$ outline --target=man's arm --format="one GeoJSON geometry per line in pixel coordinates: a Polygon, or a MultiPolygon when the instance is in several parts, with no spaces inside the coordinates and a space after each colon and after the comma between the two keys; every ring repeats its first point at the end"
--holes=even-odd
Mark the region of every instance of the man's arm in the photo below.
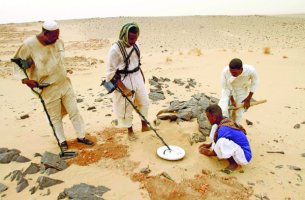
{"type": "Polygon", "coordinates": [[[247,109],[250,107],[250,103],[253,95],[256,89],[259,82],[258,76],[255,69],[252,66],[250,76],[251,81],[250,90],[250,91],[248,95],[242,102],[243,104],[244,102],[244,108],[247,109]]]}

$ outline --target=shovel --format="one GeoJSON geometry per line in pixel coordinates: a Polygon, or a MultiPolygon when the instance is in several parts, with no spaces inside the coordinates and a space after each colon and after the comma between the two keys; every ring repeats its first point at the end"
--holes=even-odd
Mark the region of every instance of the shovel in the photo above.
{"type": "MultiPolygon", "coordinates": [[[[44,110],[46,114],[50,125],[52,129],[58,145],[60,149],[60,151],[59,156],[65,159],[71,158],[76,156],[77,154],[77,152],[69,151],[70,152],[66,151],[66,152],[61,148],[59,140],[56,135],[55,129],[52,122],[48,112],[44,101],[40,93],[35,90],[32,88],[31,87],[32,92],[34,92],[39,98],[43,106],[44,110]]],[[[28,78],[28,73],[27,75],[26,69],[30,67],[33,62],[30,60],[23,60],[20,58],[14,58],[10,61],[18,65],[21,70],[23,71],[27,78],[28,78]]],[[[38,84],[38,88],[42,89],[45,87],[49,86],[49,84],[38,84]]]]}

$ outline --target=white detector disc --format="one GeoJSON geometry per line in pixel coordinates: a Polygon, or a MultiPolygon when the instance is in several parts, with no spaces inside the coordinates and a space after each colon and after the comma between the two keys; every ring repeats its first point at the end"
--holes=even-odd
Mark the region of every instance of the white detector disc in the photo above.
{"type": "Polygon", "coordinates": [[[169,148],[172,150],[169,150],[167,146],[162,146],[157,149],[157,155],[162,158],[166,160],[178,160],[182,159],[185,155],[185,152],[181,147],[177,146],[169,145],[169,148]]]}

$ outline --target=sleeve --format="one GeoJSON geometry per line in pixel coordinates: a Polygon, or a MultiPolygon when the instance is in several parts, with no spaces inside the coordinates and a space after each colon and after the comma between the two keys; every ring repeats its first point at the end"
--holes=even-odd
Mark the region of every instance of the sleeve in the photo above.
{"type": "MultiPolygon", "coordinates": [[[[15,58],[20,58],[24,60],[26,60],[30,58],[30,50],[28,46],[24,44],[18,49],[18,50],[14,57],[15,58]]],[[[27,78],[26,75],[25,75],[23,70],[21,69],[20,68],[17,64],[13,63],[13,74],[14,78],[18,80],[23,80],[21,79],[27,78]]]]}
{"type": "Polygon", "coordinates": [[[120,55],[116,50],[114,44],[109,51],[107,59],[106,68],[106,80],[107,82],[111,80],[114,76],[119,67],[120,59],[120,55]]]}
{"type": "Polygon", "coordinates": [[[250,88],[250,92],[254,93],[256,90],[257,86],[259,82],[258,76],[255,69],[253,67],[252,72],[250,75],[251,83],[250,88]]]}
{"type": "Polygon", "coordinates": [[[226,96],[230,97],[232,93],[229,87],[228,82],[226,75],[226,69],[224,69],[221,75],[221,79],[222,91],[222,96],[226,96]]]}
{"type": "Polygon", "coordinates": [[[216,153],[218,158],[221,159],[227,159],[233,156],[235,152],[238,148],[238,145],[234,142],[226,138],[219,138],[215,144],[214,149],[215,153],[216,153]]]}

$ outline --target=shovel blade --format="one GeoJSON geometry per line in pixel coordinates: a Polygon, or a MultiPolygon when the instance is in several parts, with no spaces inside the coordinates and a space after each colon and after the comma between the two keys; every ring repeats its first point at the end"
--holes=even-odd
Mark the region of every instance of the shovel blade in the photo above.
{"type": "Polygon", "coordinates": [[[69,152],[63,152],[59,153],[59,156],[64,159],[67,159],[72,158],[77,156],[77,152],[71,152],[73,151],[69,152]]]}

